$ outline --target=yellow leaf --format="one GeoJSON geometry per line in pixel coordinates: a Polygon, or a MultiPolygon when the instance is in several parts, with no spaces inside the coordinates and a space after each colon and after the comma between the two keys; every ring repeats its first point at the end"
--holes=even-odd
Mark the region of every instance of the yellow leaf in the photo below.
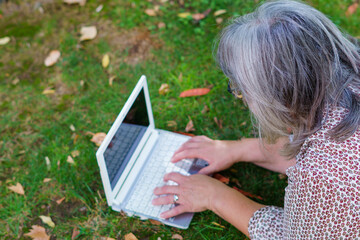
{"type": "Polygon", "coordinates": [[[0,45],[5,45],[10,42],[11,38],[10,40],[10,37],[2,37],[4,38],[0,38],[0,45]]]}
{"type": "Polygon", "coordinates": [[[212,224],[219,227],[224,228],[226,227],[216,222],[212,222],[211,224],[212,224]]]}
{"type": "Polygon", "coordinates": [[[214,15],[215,17],[223,14],[227,12],[225,9],[221,9],[216,11],[215,10],[214,15]]]}
{"type": "Polygon", "coordinates": [[[84,6],[86,4],[86,0],[64,0],[64,3],[71,4],[79,4],[80,6],[84,6]]]}
{"type": "Polygon", "coordinates": [[[169,85],[165,83],[160,86],[159,90],[158,90],[160,95],[165,95],[168,91],[169,93],[169,85]]]}
{"type": "Polygon", "coordinates": [[[94,26],[89,26],[87,27],[82,27],[80,31],[81,34],[80,41],[89,40],[90,40],[94,39],[97,35],[97,28],[94,26]]]}
{"type": "Polygon", "coordinates": [[[105,139],[106,135],[105,133],[101,132],[99,133],[94,134],[91,140],[89,140],[93,142],[98,146],[100,146],[104,139],[105,139]]]}
{"type": "Polygon", "coordinates": [[[70,130],[74,132],[76,130],[74,125],[72,124],[69,126],[70,130]]]}
{"type": "Polygon", "coordinates": [[[102,64],[103,68],[107,68],[109,66],[110,60],[109,55],[107,54],[105,54],[102,59],[102,64]]]}
{"type": "Polygon", "coordinates": [[[45,89],[42,93],[42,94],[47,95],[55,94],[56,91],[52,89],[45,89]]]}
{"type": "Polygon", "coordinates": [[[109,85],[112,86],[113,84],[113,82],[115,78],[115,76],[111,76],[109,79],[109,85]]]}
{"type": "Polygon", "coordinates": [[[179,12],[178,17],[183,18],[188,18],[186,17],[191,16],[191,13],[187,12],[182,12],[184,13],[180,13],[179,12]]]}
{"type": "Polygon", "coordinates": [[[124,236],[125,240],[138,240],[138,239],[133,233],[129,233],[124,236]]]}
{"type": "Polygon", "coordinates": [[[15,184],[17,185],[8,186],[8,189],[12,191],[21,195],[24,195],[25,193],[23,188],[21,184],[19,183],[15,184]]]}
{"type": "Polygon", "coordinates": [[[53,179],[49,178],[44,178],[43,181],[43,183],[46,183],[51,181],[53,179]]]}
{"type": "Polygon", "coordinates": [[[32,228],[29,233],[23,234],[26,236],[30,237],[34,240],[49,240],[50,238],[46,233],[45,228],[42,227],[37,225],[33,225],[32,228]]]}
{"type": "Polygon", "coordinates": [[[53,66],[58,60],[59,59],[61,55],[60,51],[56,50],[52,50],[49,54],[44,61],[44,65],[47,67],[53,66]]]}
{"type": "Polygon", "coordinates": [[[146,9],[145,12],[148,16],[156,16],[156,11],[153,9],[146,9]]]}
{"type": "Polygon", "coordinates": [[[67,162],[71,164],[74,164],[75,163],[72,157],[70,156],[67,157],[67,162]]]}
{"type": "Polygon", "coordinates": [[[51,217],[40,215],[42,216],[38,216],[41,218],[42,222],[53,228],[55,227],[55,223],[52,221],[51,217]]]}

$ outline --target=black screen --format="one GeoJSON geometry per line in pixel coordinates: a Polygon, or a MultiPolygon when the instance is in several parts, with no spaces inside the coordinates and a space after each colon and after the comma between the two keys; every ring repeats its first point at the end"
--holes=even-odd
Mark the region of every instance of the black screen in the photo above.
{"type": "Polygon", "coordinates": [[[109,176],[111,187],[113,189],[140,141],[146,130],[149,124],[149,118],[147,112],[144,90],[142,89],[128,112],[125,118],[119,127],[105,151],[104,156],[107,169],[109,176]]]}

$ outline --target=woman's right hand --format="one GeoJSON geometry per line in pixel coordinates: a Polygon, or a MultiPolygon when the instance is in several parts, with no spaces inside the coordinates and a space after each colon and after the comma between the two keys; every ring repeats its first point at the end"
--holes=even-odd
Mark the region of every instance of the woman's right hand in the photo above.
{"type": "Polygon", "coordinates": [[[175,163],[183,159],[188,158],[199,158],[207,161],[209,165],[205,167],[198,172],[201,174],[209,174],[223,170],[227,169],[233,165],[240,156],[233,156],[232,151],[233,153],[232,145],[237,141],[229,141],[213,140],[205,136],[195,136],[183,144],[174,154],[171,160],[171,162],[175,163]]]}

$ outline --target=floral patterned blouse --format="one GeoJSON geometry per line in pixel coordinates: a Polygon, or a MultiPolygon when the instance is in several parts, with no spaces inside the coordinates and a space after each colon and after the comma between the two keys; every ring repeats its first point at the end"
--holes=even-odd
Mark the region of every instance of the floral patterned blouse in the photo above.
{"type": "Polygon", "coordinates": [[[330,111],[327,119],[321,129],[305,140],[296,159],[296,164],[285,171],[288,177],[288,185],[285,190],[284,208],[272,206],[267,206],[256,211],[250,220],[248,229],[251,239],[360,239],[360,128],[349,138],[341,142],[337,142],[329,138],[327,133],[341,121],[348,111],[343,108],[335,108],[330,111]]]}

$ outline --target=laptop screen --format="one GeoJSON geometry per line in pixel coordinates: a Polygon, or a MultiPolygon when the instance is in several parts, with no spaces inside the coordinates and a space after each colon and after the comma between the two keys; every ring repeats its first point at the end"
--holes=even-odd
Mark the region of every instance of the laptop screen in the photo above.
{"type": "Polygon", "coordinates": [[[127,164],[139,143],[146,130],[149,125],[149,118],[148,116],[144,92],[142,88],[136,99],[127,114],[125,118],[117,130],[115,134],[106,149],[104,153],[104,157],[110,181],[111,187],[113,189],[125,168],[127,164]]]}

